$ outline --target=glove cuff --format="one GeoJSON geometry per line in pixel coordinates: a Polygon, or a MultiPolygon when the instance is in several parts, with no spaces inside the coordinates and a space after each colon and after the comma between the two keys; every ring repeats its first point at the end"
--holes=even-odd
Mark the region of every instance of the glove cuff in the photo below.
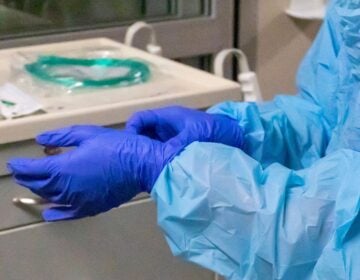
{"type": "Polygon", "coordinates": [[[139,183],[141,191],[151,193],[153,187],[156,181],[167,164],[173,160],[186,146],[186,145],[174,138],[174,139],[164,143],[154,140],[153,147],[149,151],[150,153],[145,158],[142,164],[140,164],[139,179],[139,183]]]}

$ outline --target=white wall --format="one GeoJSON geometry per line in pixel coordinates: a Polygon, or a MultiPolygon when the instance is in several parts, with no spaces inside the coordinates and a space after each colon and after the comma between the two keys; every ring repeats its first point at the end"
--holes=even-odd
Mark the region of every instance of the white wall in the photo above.
{"type": "Polygon", "coordinates": [[[284,12],[288,4],[288,0],[241,0],[241,16],[240,41],[241,47],[249,56],[252,65],[258,73],[262,90],[266,99],[271,99],[276,93],[296,93],[295,80],[296,71],[301,60],[314,38],[318,30],[321,23],[318,21],[309,21],[295,20],[287,16],[284,12]]]}

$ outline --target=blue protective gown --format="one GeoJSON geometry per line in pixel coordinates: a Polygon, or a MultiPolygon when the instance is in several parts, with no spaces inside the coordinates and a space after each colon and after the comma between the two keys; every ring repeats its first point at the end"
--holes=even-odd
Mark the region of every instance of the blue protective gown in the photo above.
{"type": "Polygon", "coordinates": [[[213,143],[194,143],[189,146],[165,168],[155,185],[152,195],[158,206],[158,221],[174,254],[182,258],[210,269],[232,280],[239,279],[360,279],[360,82],[360,0],[338,0],[330,3],[327,16],[314,44],[304,59],[298,74],[298,96],[278,96],[273,101],[259,104],[226,102],[210,109],[210,113],[221,113],[237,119],[246,132],[246,142],[244,150],[213,143]]]}

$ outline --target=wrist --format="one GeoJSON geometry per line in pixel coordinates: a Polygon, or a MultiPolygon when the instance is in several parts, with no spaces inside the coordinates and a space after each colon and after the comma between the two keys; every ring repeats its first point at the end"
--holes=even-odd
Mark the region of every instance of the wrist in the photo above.
{"type": "Polygon", "coordinates": [[[141,191],[150,193],[156,181],[167,164],[182,151],[185,147],[185,145],[178,145],[178,142],[175,146],[171,142],[164,143],[157,141],[152,140],[151,150],[149,148],[148,154],[143,158],[145,159],[139,166],[139,183],[141,191]]]}
{"type": "Polygon", "coordinates": [[[242,149],[244,147],[245,137],[245,133],[243,128],[238,121],[233,118],[226,115],[218,114],[213,114],[214,120],[212,126],[212,142],[219,143],[242,149]]]}

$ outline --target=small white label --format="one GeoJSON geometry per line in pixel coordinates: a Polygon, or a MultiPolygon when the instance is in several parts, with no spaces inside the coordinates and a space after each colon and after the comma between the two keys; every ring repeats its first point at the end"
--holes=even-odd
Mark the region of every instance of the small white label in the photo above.
{"type": "Polygon", "coordinates": [[[7,83],[0,87],[0,114],[7,119],[11,119],[13,118],[27,115],[32,114],[42,109],[42,105],[40,104],[33,98],[18,88],[14,84],[7,83]]]}

